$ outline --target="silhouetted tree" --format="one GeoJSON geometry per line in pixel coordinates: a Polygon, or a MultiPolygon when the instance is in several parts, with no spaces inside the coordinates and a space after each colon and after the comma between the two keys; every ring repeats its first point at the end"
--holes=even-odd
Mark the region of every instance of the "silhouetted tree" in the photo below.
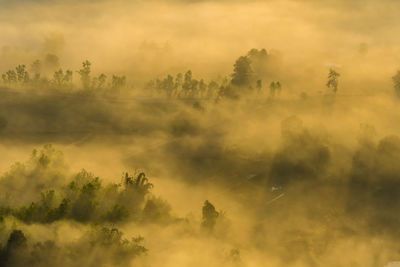
{"type": "Polygon", "coordinates": [[[82,85],[84,89],[88,89],[90,85],[90,79],[91,67],[91,63],[87,60],[82,63],[82,70],[81,68],[78,72],[81,78],[82,85]]]}
{"type": "Polygon", "coordinates": [[[0,267],[17,266],[24,266],[27,262],[27,252],[26,254],[27,246],[27,240],[24,234],[21,230],[13,230],[9,237],[7,241],[6,247],[4,249],[1,254],[0,261],[0,267]]]}
{"type": "Polygon", "coordinates": [[[29,75],[27,71],[26,70],[26,66],[24,65],[18,65],[16,68],[17,79],[19,83],[27,83],[29,80],[29,75]]]}
{"type": "Polygon", "coordinates": [[[253,78],[253,72],[251,66],[251,62],[248,57],[244,56],[240,56],[236,61],[234,65],[234,73],[233,71],[231,83],[234,85],[239,86],[249,86],[253,78]]]}
{"type": "Polygon", "coordinates": [[[56,71],[53,76],[53,83],[57,85],[58,86],[63,86],[68,84],[72,82],[72,71],[68,70],[64,73],[62,69],[61,69],[57,71],[56,71]]]}
{"type": "Polygon", "coordinates": [[[328,81],[326,85],[329,89],[332,89],[335,95],[338,89],[338,78],[340,75],[340,74],[331,68],[329,72],[328,79],[328,81]]]}
{"type": "Polygon", "coordinates": [[[219,215],[219,212],[217,212],[214,206],[207,200],[204,203],[202,210],[202,226],[209,231],[211,231],[213,230],[216,223],[216,221],[219,215]]]}
{"type": "Polygon", "coordinates": [[[117,89],[119,89],[125,86],[126,82],[126,78],[125,76],[121,76],[113,75],[112,78],[112,83],[111,85],[114,90],[117,89]]]}
{"type": "Polygon", "coordinates": [[[2,76],[3,82],[7,84],[12,84],[17,82],[17,74],[14,70],[10,70],[8,71],[4,74],[2,76]]]}
{"type": "Polygon", "coordinates": [[[174,94],[178,96],[179,95],[182,88],[183,82],[183,77],[182,73],[178,73],[176,76],[175,80],[174,89],[174,94]]]}
{"type": "Polygon", "coordinates": [[[91,87],[93,88],[102,89],[104,86],[106,82],[107,77],[106,75],[102,73],[103,74],[101,74],[97,77],[93,78],[91,87]]]}
{"type": "Polygon", "coordinates": [[[190,70],[186,72],[184,76],[184,80],[182,86],[183,94],[186,96],[190,95],[192,90],[192,71],[190,70]]]}

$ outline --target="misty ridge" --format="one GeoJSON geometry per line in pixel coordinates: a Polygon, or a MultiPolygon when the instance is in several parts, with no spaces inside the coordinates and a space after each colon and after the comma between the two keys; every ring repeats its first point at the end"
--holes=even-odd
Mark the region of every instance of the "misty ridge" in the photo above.
{"type": "Polygon", "coordinates": [[[400,48],[396,37],[398,1],[300,1],[296,0],[246,1],[239,0],[211,1],[178,0],[170,1],[28,1],[0,1],[0,35],[7,37],[0,41],[0,190],[0,266],[107,266],[226,267],[395,266],[400,259],[399,243],[400,203],[400,126],[396,123],[400,118],[400,48]]]}

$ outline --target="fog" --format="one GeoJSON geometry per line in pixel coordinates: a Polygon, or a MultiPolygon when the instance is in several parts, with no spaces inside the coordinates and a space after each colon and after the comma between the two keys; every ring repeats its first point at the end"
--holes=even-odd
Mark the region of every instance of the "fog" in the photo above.
{"type": "Polygon", "coordinates": [[[0,0],[0,224],[0,266],[195,266],[270,267],[291,266],[393,266],[400,258],[397,246],[399,238],[400,170],[397,163],[400,153],[399,103],[400,99],[400,52],[397,11],[400,4],[396,1],[301,1],[291,0],[249,1],[239,0],[203,1],[199,0],[101,1],[12,1],[0,0]]]}

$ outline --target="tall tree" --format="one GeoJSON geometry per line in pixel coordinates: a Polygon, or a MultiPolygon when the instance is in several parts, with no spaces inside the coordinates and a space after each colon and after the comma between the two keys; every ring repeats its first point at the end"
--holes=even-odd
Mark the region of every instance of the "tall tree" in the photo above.
{"type": "Polygon", "coordinates": [[[91,67],[91,63],[87,60],[82,63],[82,70],[81,68],[78,72],[81,77],[81,79],[82,85],[84,89],[88,89],[90,86],[90,79],[91,67]]]}
{"type": "Polygon", "coordinates": [[[340,74],[331,68],[329,72],[328,79],[328,81],[326,85],[329,89],[332,89],[335,95],[338,89],[338,77],[340,77],[340,74]]]}
{"type": "Polygon", "coordinates": [[[202,226],[209,231],[211,231],[213,230],[216,223],[216,221],[219,215],[219,212],[217,212],[213,204],[212,204],[207,200],[206,200],[203,206],[202,211],[202,226]]]}
{"type": "Polygon", "coordinates": [[[250,85],[253,78],[253,72],[251,67],[251,63],[250,59],[246,56],[240,56],[236,61],[234,65],[234,71],[232,75],[232,79],[231,82],[233,85],[240,86],[248,86],[250,85]]]}

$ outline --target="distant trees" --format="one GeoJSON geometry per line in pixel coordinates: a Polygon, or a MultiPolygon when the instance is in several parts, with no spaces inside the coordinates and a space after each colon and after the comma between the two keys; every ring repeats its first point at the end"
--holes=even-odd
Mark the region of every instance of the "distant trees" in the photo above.
{"type": "Polygon", "coordinates": [[[76,176],[74,180],[67,185],[62,186],[58,191],[50,190],[41,193],[40,200],[31,204],[17,208],[8,208],[0,206],[0,215],[11,215],[26,223],[50,223],[65,219],[73,220],[84,223],[89,222],[120,222],[129,219],[143,222],[148,221],[156,223],[166,223],[173,218],[169,214],[171,208],[165,201],[153,197],[146,199],[150,196],[153,185],[148,179],[144,173],[140,173],[136,176],[131,176],[126,172],[123,183],[104,186],[99,178],[83,170],[76,176]]]}
{"type": "Polygon", "coordinates": [[[15,71],[13,70],[9,70],[4,74],[2,74],[2,78],[4,83],[9,85],[17,82],[17,75],[15,71]]]}
{"type": "Polygon", "coordinates": [[[14,69],[16,70],[10,70],[3,74],[2,77],[4,83],[9,85],[18,83],[20,84],[24,84],[29,82],[29,74],[26,70],[26,66],[24,65],[19,65],[14,69]]]}
{"type": "Polygon", "coordinates": [[[340,76],[340,74],[333,69],[331,68],[329,71],[328,77],[328,81],[326,85],[328,88],[332,90],[335,95],[338,89],[338,85],[339,83],[338,79],[340,76]]]}
{"type": "Polygon", "coordinates": [[[0,267],[27,266],[97,266],[99,262],[107,266],[127,266],[134,259],[148,250],[142,245],[143,237],[139,236],[133,237],[129,239],[125,238],[123,233],[118,229],[114,227],[91,226],[89,231],[87,231],[79,238],[72,242],[63,244],[63,246],[59,246],[55,241],[49,240],[42,242],[29,242],[23,231],[17,229],[12,231],[9,236],[5,247],[0,249],[0,267]]]}
{"type": "Polygon", "coordinates": [[[107,76],[105,74],[101,73],[99,76],[93,79],[92,88],[102,89],[105,85],[106,84],[107,76]]]}
{"type": "Polygon", "coordinates": [[[72,83],[72,76],[73,74],[71,70],[66,70],[65,74],[64,72],[61,68],[60,70],[56,71],[53,76],[53,83],[58,86],[63,86],[68,85],[72,83]]]}
{"type": "Polygon", "coordinates": [[[211,81],[208,83],[202,79],[198,80],[193,78],[193,74],[191,70],[188,70],[185,74],[179,73],[174,77],[169,74],[163,79],[159,79],[153,80],[147,83],[146,89],[159,94],[165,96],[169,98],[173,97],[182,98],[202,98],[213,99],[218,95],[219,85],[216,81],[211,81]]]}
{"type": "Polygon", "coordinates": [[[16,67],[16,71],[17,77],[18,82],[23,83],[27,83],[29,80],[29,75],[27,71],[26,70],[26,66],[24,65],[19,65],[16,67]]]}
{"type": "Polygon", "coordinates": [[[112,89],[117,90],[115,89],[119,89],[125,86],[126,84],[126,78],[125,76],[121,76],[113,75],[112,77],[112,81],[111,85],[112,89]]]}
{"type": "MultiPolygon", "coordinates": [[[[46,89],[70,89],[74,87],[73,82],[73,71],[68,69],[64,71],[62,68],[58,68],[51,74],[49,79],[47,75],[42,76],[43,71],[47,74],[49,74],[49,70],[58,67],[58,58],[53,55],[47,55],[44,64],[39,60],[35,60],[30,67],[31,76],[25,65],[18,65],[13,69],[9,70],[1,75],[2,80],[4,84],[11,87],[18,86],[46,89]],[[52,67],[48,67],[49,63],[52,67]]],[[[112,75],[110,82],[106,85],[107,77],[103,72],[96,77],[92,77],[92,63],[86,59],[82,64],[82,68],[75,72],[79,75],[82,89],[104,93],[117,92],[122,88],[126,86],[126,76],[112,75]]]]}
{"type": "Polygon", "coordinates": [[[282,89],[281,85],[279,81],[275,82],[273,82],[275,81],[271,82],[270,87],[270,97],[275,97],[275,95],[279,95],[281,93],[281,89],[282,89]]]}

